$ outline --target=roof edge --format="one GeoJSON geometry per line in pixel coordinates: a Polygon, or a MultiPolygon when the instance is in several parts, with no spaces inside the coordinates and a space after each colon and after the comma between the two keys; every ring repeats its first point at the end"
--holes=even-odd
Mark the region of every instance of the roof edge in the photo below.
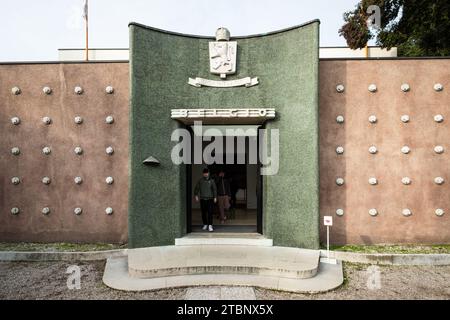
{"type": "Polygon", "coordinates": [[[82,60],[52,61],[51,60],[47,61],[0,61],[0,66],[3,65],[32,65],[53,64],[90,64],[121,63],[129,63],[129,60],[92,60],[86,61],[82,60]]]}
{"type": "MultiPolygon", "coordinates": [[[[319,19],[315,19],[305,23],[293,26],[278,30],[265,33],[256,34],[243,36],[232,36],[231,39],[246,39],[260,37],[268,36],[289,31],[307,26],[311,24],[317,23],[321,24],[319,19]]],[[[189,38],[206,39],[215,39],[215,36],[207,36],[187,34],[161,29],[149,26],[135,22],[130,22],[127,26],[135,26],[146,29],[154,31],[171,35],[185,37],[189,38]]]]}

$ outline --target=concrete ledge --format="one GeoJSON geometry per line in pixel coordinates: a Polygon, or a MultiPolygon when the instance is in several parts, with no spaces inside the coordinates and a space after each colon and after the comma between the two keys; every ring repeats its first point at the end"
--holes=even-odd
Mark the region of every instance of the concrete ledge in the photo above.
{"type": "Polygon", "coordinates": [[[128,249],[119,249],[117,250],[94,251],[86,252],[31,252],[9,251],[4,251],[0,252],[0,261],[88,261],[105,260],[109,258],[116,257],[123,257],[127,255],[128,249]]]}
{"type": "MultiPolygon", "coordinates": [[[[347,262],[370,264],[389,265],[450,265],[450,254],[372,254],[348,252],[336,251],[330,251],[330,257],[347,262]]],[[[127,255],[128,249],[120,249],[116,250],[112,250],[85,252],[36,252],[0,251],[0,261],[88,261],[105,260],[114,257],[123,257],[127,255]]],[[[321,250],[321,257],[326,257],[326,250],[321,250]]]]}
{"type": "MultiPolygon", "coordinates": [[[[337,251],[330,251],[330,258],[333,258],[347,262],[370,264],[389,265],[450,265],[450,254],[392,254],[374,253],[376,254],[368,253],[361,253],[337,251]]],[[[321,257],[326,257],[326,250],[321,250],[321,257]]]]}
{"type": "Polygon", "coordinates": [[[134,278],[129,275],[127,257],[120,258],[111,258],[107,260],[103,281],[106,285],[114,289],[126,291],[141,291],[154,290],[178,287],[207,286],[249,286],[275,290],[292,292],[315,293],[330,291],[340,286],[343,282],[343,275],[342,266],[340,262],[336,265],[320,264],[318,273],[315,277],[306,279],[291,279],[269,276],[254,275],[218,274],[212,274],[190,275],[163,277],[144,279],[134,278]]]}

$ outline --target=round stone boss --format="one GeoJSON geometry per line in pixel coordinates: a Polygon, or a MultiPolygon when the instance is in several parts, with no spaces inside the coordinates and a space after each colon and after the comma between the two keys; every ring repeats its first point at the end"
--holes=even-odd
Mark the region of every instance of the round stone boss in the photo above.
{"type": "Polygon", "coordinates": [[[443,115],[439,114],[434,116],[434,121],[438,123],[440,123],[444,121],[444,119],[443,115]]]}
{"type": "Polygon", "coordinates": [[[370,84],[368,88],[369,91],[373,93],[375,93],[377,91],[377,87],[376,84],[370,84]]]}
{"type": "Polygon", "coordinates": [[[336,91],[339,93],[343,93],[345,90],[345,86],[342,84],[338,84],[336,87],[336,91]]]}
{"type": "Polygon", "coordinates": [[[369,184],[372,185],[376,185],[378,184],[378,180],[374,177],[370,177],[372,178],[369,178],[369,184]]]}
{"type": "Polygon", "coordinates": [[[51,152],[51,151],[50,147],[45,147],[42,149],[42,153],[45,155],[49,155],[51,152]]]}
{"type": "Polygon", "coordinates": [[[48,215],[50,212],[50,208],[48,207],[44,207],[43,209],[42,207],[41,213],[44,215],[48,215]]]}
{"type": "Polygon", "coordinates": [[[74,122],[77,124],[82,124],[83,122],[83,118],[81,116],[77,116],[74,118],[74,122]]]}
{"type": "Polygon", "coordinates": [[[44,86],[46,87],[43,87],[43,92],[48,95],[50,95],[52,93],[52,89],[48,86],[44,86]]]}
{"type": "Polygon", "coordinates": [[[21,94],[21,90],[20,88],[16,86],[17,87],[13,87],[11,90],[11,92],[13,95],[17,95],[21,94]]]}
{"type": "Polygon", "coordinates": [[[11,149],[11,153],[16,156],[20,154],[20,149],[18,147],[14,147],[11,149]]]}
{"type": "Polygon", "coordinates": [[[42,183],[46,185],[49,185],[51,183],[51,179],[50,178],[46,176],[47,177],[43,177],[42,179],[42,183]]]}
{"type": "Polygon", "coordinates": [[[441,185],[445,182],[444,178],[440,177],[436,177],[434,180],[435,183],[439,185],[441,185]]]}
{"type": "Polygon", "coordinates": [[[79,146],[78,146],[74,148],[74,153],[77,155],[81,155],[83,153],[83,149],[79,146]]]}
{"type": "Polygon", "coordinates": [[[404,146],[401,148],[401,152],[404,154],[409,154],[411,150],[410,149],[408,146],[404,146]]]}
{"type": "Polygon", "coordinates": [[[111,86],[107,86],[105,89],[106,93],[109,94],[113,94],[114,92],[114,88],[111,86]]]}
{"type": "Polygon", "coordinates": [[[401,117],[401,121],[404,123],[408,123],[410,120],[410,119],[409,115],[402,115],[401,117]]]}
{"type": "Polygon", "coordinates": [[[339,187],[340,186],[344,185],[345,182],[343,178],[340,177],[336,179],[336,183],[339,187]]]}
{"type": "Polygon", "coordinates": [[[377,117],[374,115],[370,115],[368,119],[371,124],[372,122],[372,124],[377,122],[377,117]]]}
{"type": "Polygon", "coordinates": [[[410,185],[411,183],[411,179],[408,177],[403,177],[402,179],[402,183],[405,185],[410,185]]]}
{"type": "Polygon", "coordinates": [[[406,217],[408,217],[412,215],[412,213],[410,209],[403,209],[402,211],[402,215],[406,217]]]}
{"type": "Polygon", "coordinates": [[[444,151],[444,147],[442,146],[436,146],[434,149],[435,153],[440,154],[442,154],[444,151]]]}
{"type": "Polygon", "coordinates": [[[108,206],[105,210],[105,213],[108,215],[112,215],[113,213],[113,208],[109,207],[108,206]]]}
{"type": "Polygon", "coordinates": [[[107,116],[105,120],[105,121],[107,124],[111,124],[114,123],[114,117],[110,115],[111,116],[107,116]]]}
{"type": "Polygon", "coordinates": [[[338,115],[336,118],[336,122],[340,124],[344,123],[344,117],[342,115],[338,115]]]}
{"type": "Polygon", "coordinates": [[[404,92],[406,92],[410,91],[410,85],[406,83],[405,83],[401,85],[401,90],[404,92]]]}
{"type": "Polygon", "coordinates": [[[83,180],[82,177],[78,176],[74,178],[74,180],[75,184],[79,185],[82,184],[83,180]]]}
{"type": "Polygon", "coordinates": [[[11,123],[14,125],[19,125],[20,123],[21,122],[19,117],[12,117],[11,119],[11,123]]]}
{"type": "Polygon", "coordinates": [[[11,183],[14,185],[16,185],[20,184],[21,181],[19,177],[12,177],[11,179],[11,183]]]}
{"type": "Polygon", "coordinates": [[[445,213],[445,211],[443,209],[439,208],[435,210],[435,214],[440,217],[444,215],[445,213]]]}
{"type": "Polygon", "coordinates": [[[375,146],[371,146],[370,148],[369,146],[369,153],[374,154],[376,154],[378,151],[376,147],[375,146]]]}
{"type": "Polygon", "coordinates": [[[52,122],[51,118],[47,116],[42,118],[42,122],[47,125],[50,125],[52,122]]]}
{"type": "Polygon", "coordinates": [[[74,89],[74,92],[79,95],[81,95],[84,91],[82,87],[78,86],[77,85],[74,89]]]}
{"type": "Polygon", "coordinates": [[[343,216],[344,214],[344,210],[342,209],[337,209],[336,211],[336,215],[339,216],[343,216]]]}
{"type": "Polygon", "coordinates": [[[442,91],[444,87],[443,86],[441,83],[436,83],[434,86],[434,90],[438,92],[442,91]]]}
{"type": "Polygon", "coordinates": [[[378,213],[377,209],[373,208],[371,209],[369,209],[369,215],[373,216],[377,216],[378,214],[378,213]]]}
{"type": "Polygon", "coordinates": [[[338,146],[336,149],[336,153],[340,155],[344,153],[344,148],[342,146],[338,146]]]}
{"type": "Polygon", "coordinates": [[[106,178],[105,181],[108,185],[110,185],[114,183],[114,181],[113,177],[110,176],[106,178]]]}
{"type": "Polygon", "coordinates": [[[83,211],[81,207],[78,207],[74,209],[74,214],[77,215],[81,215],[81,214],[83,211]]]}
{"type": "Polygon", "coordinates": [[[12,215],[16,215],[20,213],[20,209],[17,207],[12,207],[10,211],[12,215]]]}
{"type": "Polygon", "coordinates": [[[114,150],[112,146],[108,146],[105,151],[107,153],[105,154],[112,155],[114,152],[114,150]]]}

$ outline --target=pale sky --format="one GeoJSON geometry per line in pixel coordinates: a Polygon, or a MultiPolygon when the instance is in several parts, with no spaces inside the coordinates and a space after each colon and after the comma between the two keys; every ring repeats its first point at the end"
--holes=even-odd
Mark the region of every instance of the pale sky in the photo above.
{"type": "MultiPolygon", "coordinates": [[[[320,46],[345,46],[345,40],[337,34],[343,22],[342,14],[346,11],[354,8],[358,0],[226,0],[222,1],[198,0],[89,0],[89,35],[91,48],[128,48],[128,23],[132,21],[166,30],[192,34],[213,36],[218,26],[228,27],[232,35],[247,35],[268,32],[300,24],[315,19],[321,19],[320,46]]],[[[53,61],[58,59],[57,48],[84,48],[84,21],[82,17],[83,0],[0,0],[0,61],[53,61]]]]}

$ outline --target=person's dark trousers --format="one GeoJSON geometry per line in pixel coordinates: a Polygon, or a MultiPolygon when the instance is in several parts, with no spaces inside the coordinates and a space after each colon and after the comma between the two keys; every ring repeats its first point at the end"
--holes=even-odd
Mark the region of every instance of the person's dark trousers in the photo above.
{"type": "Polygon", "coordinates": [[[205,200],[206,199],[201,199],[200,202],[202,214],[202,220],[204,225],[212,225],[213,223],[213,208],[214,204],[213,199],[209,199],[205,200]]]}

